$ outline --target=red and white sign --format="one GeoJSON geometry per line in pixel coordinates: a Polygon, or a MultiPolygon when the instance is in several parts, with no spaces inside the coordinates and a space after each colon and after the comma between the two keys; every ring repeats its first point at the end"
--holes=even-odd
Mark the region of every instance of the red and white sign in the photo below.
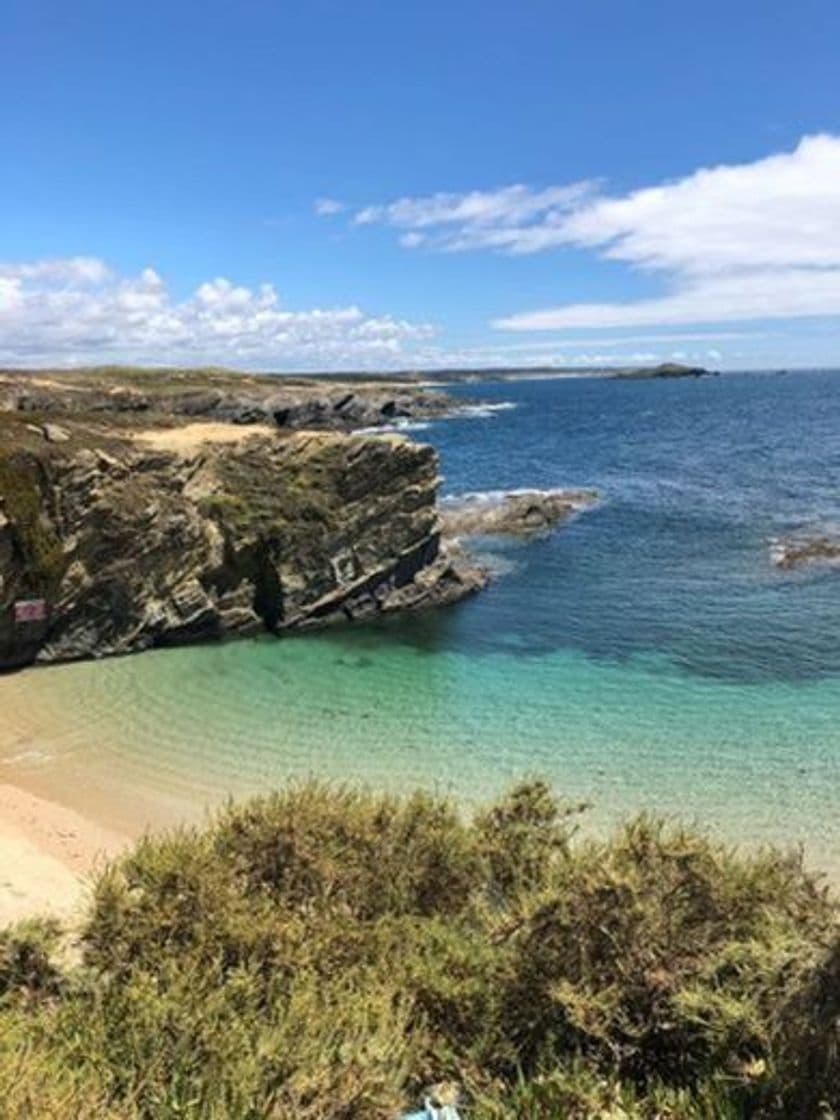
{"type": "Polygon", "coordinates": [[[40,622],[45,620],[47,612],[45,600],[41,599],[17,600],[14,605],[14,619],[15,623],[23,623],[40,622]]]}

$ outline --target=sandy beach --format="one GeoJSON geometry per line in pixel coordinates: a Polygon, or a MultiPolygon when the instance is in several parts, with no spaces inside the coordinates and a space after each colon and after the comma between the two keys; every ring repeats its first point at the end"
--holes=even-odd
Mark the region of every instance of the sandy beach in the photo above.
{"type": "Polygon", "coordinates": [[[90,875],[100,863],[117,854],[130,842],[130,838],[108,830],[85,818],[72,809],[34,795],[13,785],[0,784],[0,925],[39,915],[49,915],[71,922],[78,914],[86,896],[90,875]]]}

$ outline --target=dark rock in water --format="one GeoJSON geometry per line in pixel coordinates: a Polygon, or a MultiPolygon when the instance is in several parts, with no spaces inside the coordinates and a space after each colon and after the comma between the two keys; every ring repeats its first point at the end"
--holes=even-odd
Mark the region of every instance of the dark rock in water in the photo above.
{"type": "Polygon", "coordinates": [[[810,537],[788,538],[780,542],[774,547],[773,554],[774,563],[780,568],[787,570],[820,564],[840,565],[840,536],[815,535],[810,537]]]}
{"type": "Polygon", "coordinates": [[[528,536],[546,532],[575,512],[594,503],[598,497],[597,492],[590,490],[534,490],[484,494],[474,494],[448,500],[441,508],[441,524],[444,535],[448,537],[483,535],[505,535],[528,536]]]}

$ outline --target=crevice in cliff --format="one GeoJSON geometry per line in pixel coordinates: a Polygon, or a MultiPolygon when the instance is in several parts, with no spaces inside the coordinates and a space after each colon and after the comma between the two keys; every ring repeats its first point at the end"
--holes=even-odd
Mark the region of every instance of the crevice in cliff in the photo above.
{"type": "Polygon", "coordinates": [[[281,626],[283,619],[283,590],[277,571],[274,557],[276,543],[266,538],[261,538],[237,548],[231,536],[219,525],[223,538],[223,563],[204,581],[207,589],[212,591],[217,599],[224,599],[247,587],[249,605],[266,630],[274,632],[281,626]]]}
{"type": "Polygon", "coordinates": [[[268,542],[258,542],[255,552],[252,580],[254,588],[253,606],[256,613],[269,631],[275,632],[283,619],[283,590],[271,554],[271,549],[268,542]]]}

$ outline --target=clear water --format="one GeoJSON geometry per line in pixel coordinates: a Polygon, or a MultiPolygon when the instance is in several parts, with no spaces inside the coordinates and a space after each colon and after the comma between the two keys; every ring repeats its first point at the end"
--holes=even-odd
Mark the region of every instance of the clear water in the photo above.
{"type": "Polygon", "coordinates": [[[502,574],[485,594],[449,610],[301,638],[227,643],[29,672],[0,680],[0,709],[14,716],[15,731],[0,763],[7,774],[119,823],[167,820],[231,794],[271,787],[292,775],[313,774],[395,788],[430,785],[470,801],[490,795],[524,772],[544,774],[569,796],[593,801],[592,828],[643,806],[705,821],[736,842],[804,843],[813,862],[840,870],[840,571],[780,572],[770,561],[772,540],[793,530],[840,525],[840,374],[816,372],[786,375],[729,375],[714,379],[637,382],[575,380],[490,383],[458,390],[517,408],[434,424],[419,435],[440,448],[448,493],[518,487],[595,486],[604,501],[549,537],[526,544],[487,544],[502,574]]]}

